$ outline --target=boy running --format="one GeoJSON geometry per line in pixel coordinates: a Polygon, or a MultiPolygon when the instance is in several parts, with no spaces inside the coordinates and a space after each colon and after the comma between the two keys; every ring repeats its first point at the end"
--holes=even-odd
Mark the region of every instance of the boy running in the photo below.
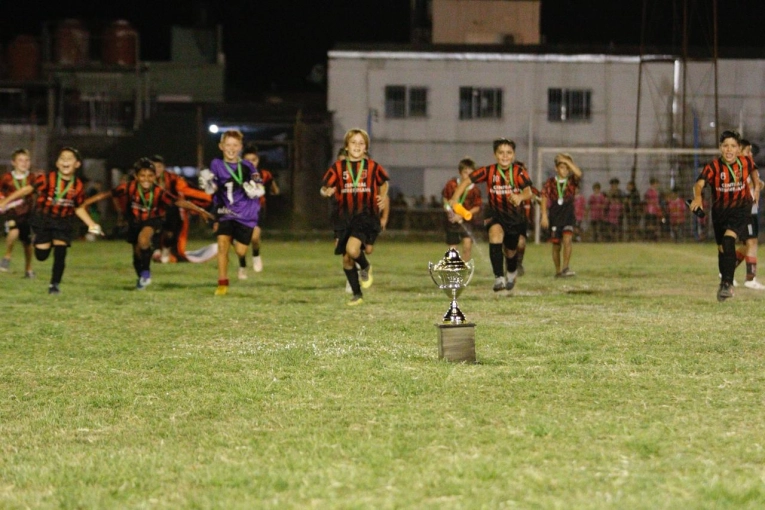
{"type": "MultiPolygon", "coordinates": [[[[25,263],[24,278],[31,278],[35,276],[31,266],[33,249],[31,238],[31,229],[30,222],[34,199],[31,195],[18,200],[17,204],[9,207],[6,213],[7,217],[5,222],[6,234],[6,255],[0,260],[0,271],[5,272],[9,271],[13,246],[16,241],[20,240],[23,247],[25,263]]],[[[30,172],[31,160],[29,150],[20,148],[13,151],[11,155],[12,171],[0,177],[0,197],[9,195],[15,191],[33,183],[34,177],[30,172]]]]}
{"type": "MultiPolygon", "coordinates": [[[[460,161],[458,167],[459,176],[449,180],[442,191],[442,197],[447,205],[445,222],[446,242],[451,248],[456,248],[461,242],[462,246],[462,259],[467,262],[471,259],[473,240],[469,231],[463,225],[464,219],[453,211],[448,203],[459,183],[469,178],[470,174],[475,170],[475,162],[468,157],[460,161]]],[[[459,198],[457,202],[475,217],[480,211],[482,203],[480,189],[471,183],[459,198]]]]}

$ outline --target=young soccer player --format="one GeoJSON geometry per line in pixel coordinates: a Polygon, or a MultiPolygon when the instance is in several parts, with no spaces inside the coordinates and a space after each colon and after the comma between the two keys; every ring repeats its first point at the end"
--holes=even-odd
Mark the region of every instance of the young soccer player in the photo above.
{"type": "Polygon", "coordinates": [[[733,282],[736,265],[736,240],[744,241],[752,235],[751,218],[751,208],[755,200],[752,194],[752,189],[759,189],[760,183],[756,165],[751,157],[740,155],[740,136],[736,131],[725,130],[720,137],[720,157],[709,163],[703,168],[694,187],[694,197],[690,205],[692,212],[702,207],[702,192],[706,184],[710,186],[712,194],[712,218],[715,237],[718,248],[718,264],[721,280],[717,294],[718,301],[722,302],[733,296],[733,282]]]}
{"type": "Polygon", "coordinates": [[[493,289],[496,292],[513,289],[517,275],[518,260],[517,251],[520,237],[526,235],[528,225],[523,206],[523,202],[532,198],[532,182],[523,163],[514,163],[516,142],[503,138],[493,141],[493,149],[496,163],[478,169],[471,173],[468,179],[461,182],[450,200],[450,205],[454,206],[471,183],[485,182],[487,186],[488,206],[485,222],[487,226],[490,246],[490,258],[495,279],[493,289]]]}
{"type": "Polygon", "coordinates": [[[380,164],[368,157],[369,137],[365,130],[359,129],[351,129],[345,134],[344,141],[346,152],[344,159],[338,159],[325,173],[320,192],[323,197],[335,199],[336,205],[333,215],[336,242],[335,255],[342,255],[342,265],[353,295],[348,305],[354,306],[363,303],[362,287],[369,288],[372,283],[371,265],[365,255],[372,253],[375,240],[383,228],[379,213],[389,206],[388,194],[389,178],[387,172],[380,164]],[[355,263],[359,263],[360,271],[356,270],[355,263]]]}
{"type": "MultiPolygon", "coordinates": [[[[471,259],[473,239],[469,230],[464,227],[465,218],[455,213],[448,203],[460,182],[468,178],[475,169],[475,162],[469,158],[463,158],[458,165],[459,176],[448,181],[442,191],[442,197],[446,205],[445,229],[446,233],[446,243],[453,249],[462,243],[462,259],[467,262],[471,259]]],[[[471,183],[459,198],[457,202],[474,217],[479,213],[482,203],[481,193],[477,186],[471,183]]]]}
{"type": "Polygon", "coordinates": [[[208,170],[200,172],[200,182],[208,193],[214,193],[213,202],[216,212],[218,227],[216,232],[218,248],[217,258],[218,262],[218,285],[214,295],[219,296],[227,295],[229,289],[228,268],[228,253],[233,244],[235,252],[239,258],[244,256],[252,240],[260,237],[260,228],[258,224],[261,198],[265,192],[256,170],[249,161],[241,159],[240,155],[243,147],[243,134],[237,130],[228,130],[222,134],[219,146],[223,157],[213,159],[208,170]]]}
{"type": "MultiPolygon", "coordinates": [[[[266,199],[268,194],[277,195],[281,192],[270,171],[259,168],[260,158],[256,147],[252,145],[248,145],[244,150],[242,154],[243,159],[250,161],[255,169],[267,193],[260,198],[260,203],[259,224],[261,224],[266,211],[266,199]]],[[[252,244],[253,270],[260,273],[263,269],[263,263],[260,254],[260,244],[261,246],[260,232],[258,232],[258,237],[252,239],[251,246],[252,244]]],[[[239,258],[239,266],[238,275],[239,279],[247,279],[246,266],[246,255],[239,258]]]]}
{"type": "MultiPolygon", "coordinates": [[[[160,261],[164,263],[175,262],[179,260],[186,260],[185,249],[188,235],[189,223],[188,215],[172,202],[166,208],[160,235],[160,261]]],[[[212,196],[190,186],[185,179],[174,173],[166,171],[165,159],[160,155],[154,155],[147,158],[153,163],[157,177],[156,182],[159,187],[168,192],[173,196],[190,201],[201,207],[206,207],[211,204],[212,196]]]]}
{"type": "Polygon", "coordinates": [[[542,193],[542,200],[540,226],[545,229],[550,228],[550,238],[552,245],[552,257],[555,269],[555,277],[573,277],[576,273],[569,268],[570,259],[572,254],[573,237],[576,220],[574,210],[574,202],[577,188],[582,176],[582,171],[574,162],[571,156],[565,153],[558,153],[555,158],[555,176],[551,177],[545,182],[542,193]],[[562,246],[562,262],[561,259],[561,244],[562,246]]]}
{"type": "MultiPolygon", "coordinates": [[[[0,271],[5,272],[9,271],[13,246],[16,241],[20,239],[24,252],[25,267],[24,278],[33,278],[35,275],[32,269],[32,256],[33,250],[31,242],[31,231],[30,222],[34,199],[30,194],[25,197],[17,200],[17,204],[9,208],[6,212],[6,251],[4,256],[0,261],[0,271]]],[[[0,196],[6,196],[23,187],[33,183],[35,177],[30,173],[31,159],[28,149],[19,148],[13,151],[11,155],[12,170],[0,177],[0,196]]]]}
{"type": "Polygon", "coordinates": [[[157,177],[155,165],[150,158],[141,158],[134,165],[135,180],[119,185],[111,191],[100,193],[84,201],[77,210],[85,210],[89,205],[110,196],[116,199],[124,199],[126,206],[122,213],[128,224],[127,240],[133,247],[133,266],[137,275],[136,290],[144,290],[152,281],[150,267],[152,256],[151,239],[162,227],[167,208],[171,206],[192,210],[209,219],[214,219],[211,214],[192,203],[172,195],[156,183],[157,177]]]}
{"type": "MultiPolygon", "coordinates": [[[[757,258],[759,227],[758,209],[759,203],[759,198],[763,182],[759,181],[760,185],[756,189],[752,187],[753,202],[751,212],[752,235],[746,240],[745,246],[740,246],[737,252],[737,265],[744,261],[746,262],[746,280],[744,284],[745,287],[756,290],[765,290],[765,286],[756,279],[757,265],[757,258]]],[[[741,139],[741,155],[747,157],[754,157],[753,147],[751,142],[745,139],[741,139]]]]}
{"type": "Polygon", "coordinates": [[[80,154],[75,148],[65,147],[59,153],[56,162],[57,171],[38,176],[33,182],[16,190],[0,202],[0,210],[4,209],[10,202],[36,192],[37,196],[36,210],[31,223],[34,234],[34,246],[35,256],[38,261],[45,261],[53,250],[54,257],[51,278],[48,293],[58,296],[65,267],[67,249],[71,244],[75,227],[72,221],[75,215],[87,225],[91,234],[102,235],[101,227],[95,223],[85,209],[78,208],[85,199],[83,182],[75,174],[82,161],[80,154]]]}

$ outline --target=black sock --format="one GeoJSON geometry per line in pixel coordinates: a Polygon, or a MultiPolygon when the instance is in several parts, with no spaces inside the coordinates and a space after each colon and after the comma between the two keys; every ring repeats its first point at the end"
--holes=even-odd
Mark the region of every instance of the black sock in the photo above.
{"type": "Polygon", "coordinates": [[[505,261],[506,261],[507,272],[512,273],[516,271],[517,270],[518,262],[518,257],[517,253],[512,257],[506,257],[505,261]]]}
{"type": "Polygon", "coordinates": [[[242,257],[238,257],[239,261],[239,267],[242,268],[246,268],[247,264],[246,263],[246,256],[240,256],[242,257]]]}
{"type": "Polygon", "coordinates": [[[730,236],[724,236],[722,245],[723,247],[721,266],[722,281],[731,284],[733,282],[736,265],[736,258],[735,239],[730,236]]]}
{"type": "Polygon", "coordinates": [[[355,259],[356,263],[358,263],[358,264],[361,269],[365,269],[368,268],[369,264],[364,251],[362,251],[359,257],[355,259]]]}
{"type": "Polygon", "coordinates": [[[152,252],[151,247],[146,249],[141,249],[140,254],[141,271],[149,271],[151,262],[152,252]]]}
{"type": "Polygon", "coordinates": [[[67,251],[67,246],[61,246],[57,245],[53,247],[54,259],[52,271],[51,284],[58,284],[61,282],[65,267],[65,262],[67,251]]]}
{"type": "Polygon", "coordinates": [[[41,249],[36,247],[34,248],[35,258],[39,261],[45,261],[49,257],[51,250],[51,248],[45,249],[41,249]]]}
{"type": "Polygon", "coordinates": [[[362,295],[357,269],[356,271],[355,267],[352,269],[344,269],[345,274],[348,281],[349,282],[354,295],[362,295]]]}
{"type": "Polygon", "coordinates": [[[723,252],[718,251],[718,271],[720,274],[722,279],[723,271],[723,261],[724,255],[723,257],[723,252]]]}
{"type": "Polygon", "coordinates": [[[141,270],[141,259],[140,255],[136,253],[135,249],[134,247],[133,254],[133,266],[137,276],[140,276],[141,270]]]}
{"type": "Polygon", "coordinates": [[[489,245],[490,251],[490,259],[495,278],[504,276],[503,265],[503,247],[501,243],[496,244],[492,243],[489,245]]]}
{"type": "Polygon", "coordinates": [[[252,256],[254,257],[258,257],[260,253],[260,249],[258,248],[254,248],[253,246],[252,251],[252,256]]]}

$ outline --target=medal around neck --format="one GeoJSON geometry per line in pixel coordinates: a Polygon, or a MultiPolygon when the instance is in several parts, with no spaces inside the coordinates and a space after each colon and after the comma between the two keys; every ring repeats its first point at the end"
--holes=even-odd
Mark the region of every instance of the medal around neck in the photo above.
{"type": "Polygon", "coordinates": [[[451,303],[449,309],[443,317],[443,323],[447,325],[457,325],[464,324],[466,320],[465,316],[459,308],[456,300],[472,278],[475,268],[473,260],[466,263],[461,258],[458,251],[454,248],[450,248],[441,260],[436,263],[429,262],[428,266],[430,275],[433,281],[437,287],[445,292],[451,299],[451,303]]]}

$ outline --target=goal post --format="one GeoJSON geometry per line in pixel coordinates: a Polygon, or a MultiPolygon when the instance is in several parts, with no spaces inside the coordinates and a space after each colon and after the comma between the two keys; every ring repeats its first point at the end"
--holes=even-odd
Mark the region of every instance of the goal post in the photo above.
{"type": "MultiPolygon", "coordinates": [[[[556,153],[569,153],[583,172],[580,190],[587,199],[592,193],[592,186],[596,183],[600,184],[602,192],[607,194],[609,190],[609,182],[614,178],[620,179],[620,190],[624,193],[627,182],[633,181],[642,198],[648,188],[651,178],[657,178],[661,193],[673,190],[682,198],[691,198],[693,186],[700,171],[707,162],[720,153],[718,148],[631,148],[583,147],[537,147],[536,152],[536,160],[529,166],[535,168],[532,180],[540,191],[545,181],[555,173],[554,160],[556,153]]],[[[534,237],[536,243],[541,242],[540,207],[535,207],[534,237]]]]}

